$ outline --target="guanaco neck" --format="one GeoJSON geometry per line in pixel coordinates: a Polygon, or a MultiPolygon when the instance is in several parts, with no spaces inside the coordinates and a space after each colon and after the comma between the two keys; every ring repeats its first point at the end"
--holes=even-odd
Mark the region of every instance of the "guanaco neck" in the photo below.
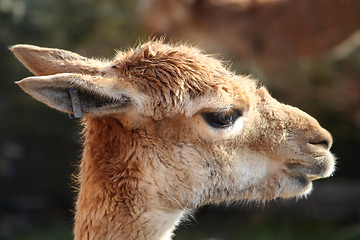
{"type": "Polygon", "coordinates": [[[85,120],[84,135],[85,139],[83,155],[79,175],[79,191],[76,208],[74,234],[75,240],[92,239],[123,239],[130,240],[135,239],[140,240],[145,239],[149,240],[170,239],[175,226],[183,215],[183,211],[163,208],[154,195],[153,187],[147,176],[149,171],[144,154],[139,154],[138,150],[141,139],[137,134],[125,129],[117,119],[109,118],[93,118],[85,120]]]}

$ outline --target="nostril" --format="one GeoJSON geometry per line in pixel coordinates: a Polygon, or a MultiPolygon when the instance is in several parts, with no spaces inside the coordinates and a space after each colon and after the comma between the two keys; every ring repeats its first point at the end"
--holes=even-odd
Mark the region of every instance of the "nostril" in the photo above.
{"type": "Polygon", "coordinates": [[[331,148],[329,147],[330,145],[329,141],[325,140],[317,142],[308,142],[311,144],[315,145],[322,146],[326,149],[327,149],[331,148]]]}
{"type": "Polygon", "coordinates": [[[333,142],[333,139],[330,133],[326,130],[320,127],[316,131],[312,131],[308,139],[308,143],[314,147],[317,147],[313,150],[317,149],[318,150],[324,149],[322,150],[330,150],[331,147],[333,142]]]}

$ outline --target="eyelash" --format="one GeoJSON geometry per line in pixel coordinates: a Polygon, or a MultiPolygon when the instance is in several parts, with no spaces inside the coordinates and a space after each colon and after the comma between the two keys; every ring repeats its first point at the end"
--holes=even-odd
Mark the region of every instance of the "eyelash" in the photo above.
{"type": "Polygon", "coordinates": [[[218,128],[226,128],[232,126],[237,119],[242,116],[242,112],[239,110],[229,110],[231,111],[215,112],[206,112],[202,113],[202,116],[207,123],[213,127],[218,128]]]}

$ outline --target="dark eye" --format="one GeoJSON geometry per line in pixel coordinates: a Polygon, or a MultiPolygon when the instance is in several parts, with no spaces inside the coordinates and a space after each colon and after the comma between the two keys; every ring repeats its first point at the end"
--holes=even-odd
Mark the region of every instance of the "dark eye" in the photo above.
{"type": "Polygon", "coordinates": [[[238,118],[242,116],[242,112],[239,110],[231,110],[229,111],[210,112],[206,112],[202,113],[202,115],[204,119],[207,123],[213,127],[220,128],[225,128],[231,126],[238,118]]]}

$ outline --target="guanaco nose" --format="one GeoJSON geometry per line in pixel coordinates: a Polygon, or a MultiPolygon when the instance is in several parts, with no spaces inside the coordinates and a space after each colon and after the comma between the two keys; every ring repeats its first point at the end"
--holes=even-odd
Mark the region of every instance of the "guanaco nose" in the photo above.
{"type": "Polygon", "coordinates": [[[331,147],[333,143],[333,139],[330,133],[326,130],[322,128],[320,128],[314,135],[309,138],[308,143],[312,146],[318,149],[323,149],[330,150],[331,147]]]}

